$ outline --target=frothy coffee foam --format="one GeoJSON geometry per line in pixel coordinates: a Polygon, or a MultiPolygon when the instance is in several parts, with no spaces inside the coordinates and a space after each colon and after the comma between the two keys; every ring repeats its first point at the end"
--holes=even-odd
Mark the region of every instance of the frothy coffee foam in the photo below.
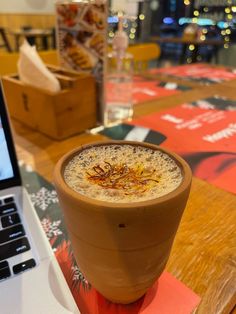
{"type": "Polygon", "coordinates": [[[93,147],[83,150],[70,161],[66,167],[64,173],[65,182],[70,187],[77,192],[94,199],[111,202],[135,202],[153,199],[167,194],[177,188],[180,184],[182,180],[181,170],[174,160],[168,155],[158,150],[153,150],[142,146],[122,145],[111,144],[113,145],[106,145],[93,147]]]}

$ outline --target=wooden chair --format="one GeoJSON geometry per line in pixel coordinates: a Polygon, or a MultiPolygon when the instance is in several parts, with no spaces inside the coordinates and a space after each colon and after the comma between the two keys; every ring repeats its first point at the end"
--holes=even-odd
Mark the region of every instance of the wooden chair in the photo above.
{"type": "MultiPolygon", "coordinates": [[[[0,76],[15,73],[17,73],[17,64],[19,57],[19,53],[14,52],[16,53],[0,53],[0,76]]],[[[47,51],[40,51],[39,54],[42,59],[44,63],[53,65],[58,66],[59,64],[56,50],[49,50],[47,51]]]]}
{"type": "Polygon", "coordinates": [[[0,29],[0,33],[1,41],[0,48],[4,48],[7,50],[5,51],[12,52],[12,50],[7,37],[5,31],[5,29],[1,27],[0,29]]]}
{"type": "Polygon", "coordinates": [[[146,70],[148,68],[150,61],[157,61],[161,53],[161,49],[160,48],[157,44],[153,43],[142,43],[144,44],[140,44],[134,45],[129,47],[127,51],[133,55],[134,59],[134,63],[135,71],[138,72],[146,70]]]}

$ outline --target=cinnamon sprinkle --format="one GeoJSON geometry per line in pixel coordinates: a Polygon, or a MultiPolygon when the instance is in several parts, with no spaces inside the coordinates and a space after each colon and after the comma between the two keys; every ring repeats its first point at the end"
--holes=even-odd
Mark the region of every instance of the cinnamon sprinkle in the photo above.
{"type": "Polygon", "coordinates": [[[143,193],[154,186],[154,185],[160,183],[156,178],[155,170],[149,171],[138,165],[136,169],[128,167],[126,164],[113,165],[105,161],[103,166],[97,165],[92,168],[93,173],[87,172],[87,178],[91,183],[96,184],[100,186],[105,189],[109,189],[124,190],[126,195],[131,195],[138,192],[143,193]]]}

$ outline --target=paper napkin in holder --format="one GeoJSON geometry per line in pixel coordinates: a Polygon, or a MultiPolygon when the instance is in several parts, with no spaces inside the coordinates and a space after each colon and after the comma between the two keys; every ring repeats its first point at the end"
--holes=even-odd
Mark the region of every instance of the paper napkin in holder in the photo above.
{"type": "Polygon", "coordinates": [[[17,66],[18,66],[18,71],[20,79],[23,83],[42,89],[52,92],[57,93],[60,89],[60,84],[58,80],[47,68],[41,59],[36,50],[35,46],[30,46],[26,40],[25,40],[23,44],[21,45],[20,50],[20,55],[17,66]]]}

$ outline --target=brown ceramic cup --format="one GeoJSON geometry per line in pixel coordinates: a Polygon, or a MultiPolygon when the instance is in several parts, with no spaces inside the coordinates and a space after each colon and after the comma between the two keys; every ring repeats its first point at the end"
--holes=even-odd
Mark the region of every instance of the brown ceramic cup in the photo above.
{"type": "Polygon", "coordinates": [[[64,213],[66,223],[76,260],[85,277],[102,295],[112,302],[125,304],[133,302],[143,296],[159,277],[163,271],[167,262],[177,229],[181,219],[189,194],[192,176],[191,171],[187,163],[177,155],[157,146],[145,143],[120,141],[107,141],[88,144],[74,150],[60,159],[55,168],[54,175],[54,180],[60,203],[64,213]],[[161,197],[152,200],[129,203],[115,203],[96,200],[85,196],[74,191],[66,184],[63,176],[65,167],[72,158],[83,150],[93,146],[105,145],[112,144],[141,146],[162,151],[171,156],[181,169],[183,178],[181,184],[173,191],[161,197]]]}

